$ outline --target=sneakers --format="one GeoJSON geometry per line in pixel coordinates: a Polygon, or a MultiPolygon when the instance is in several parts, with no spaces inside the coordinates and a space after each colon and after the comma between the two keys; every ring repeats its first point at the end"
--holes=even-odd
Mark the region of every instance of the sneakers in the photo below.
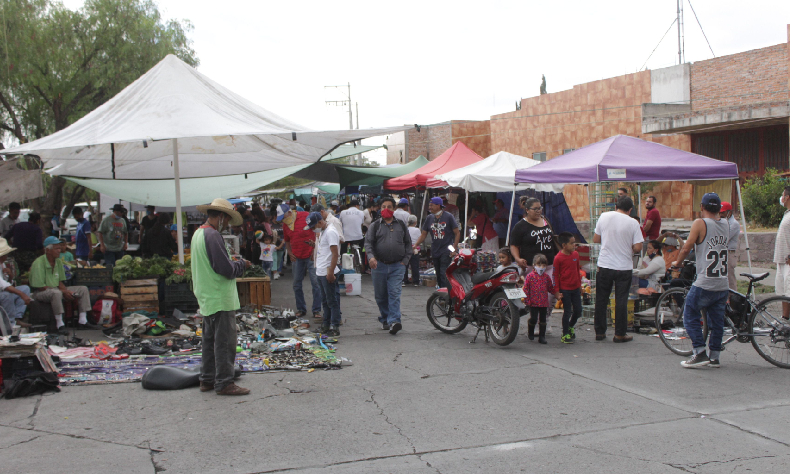
{"type": "Polygon", "coordinates": [[[571,334],[566,334],[561,337],[561,342],[567,344],[573,344],[574,342],[571,334]]]}
{"type": "Polygon", "coordinates": [[[383,323],[382,324],[382,328],[380,329],[389,331],[390,329],[390,325],[385,322],[383,323]]]}
{"type": "Polygon", "coordinates": [[[89,323],[79,324],[78,322],[77,327],[77,329],[82,330],[98,330],[102,329],[102,327],[89,323]]]}
{"type": "Polygon", "coordinates": [[[395,335],[399,331],[402,329],[402,324],[399,322],[395,322],[391,327],[389,332],[391,335],[395,335]]]}
{"type": "Polygon", "coordinates": [[[201,382],[200,383],[200,391],[203,392],[213,391],[215,387],[213,383],[201,382]]]}
{"type": "Polygon", "coordinates": [[[629,342],[633,340],[633,336],[628,335],[620,336],[615,335],[613,338],[613,342],[618,343],[622,343],[629,342]]]}
{"type": "Polygon", "coordinates": [[[226,395],[233,396],[246,395],[250,393],[250,390],[236,385],[235,383],[231,383],[226,386],[221,390],[215,393],[219,395],[226,395]]]}
{"type": "Polygon", "coordinates": [[[576,338],[575,332],[575,328],[571,327],[569,329],[569,333],[571,340],[575,340],[576,338]]]}
{"type": "Polygon", "coordinates": [[[681,366],[685,368],[698,368],[708,366],[711,362],[706,352],[704,351],[694,355],[690,359],[681,362],[681,366]]]}
{"type": "Polygon", "coordinates": [[[277,280],[280,279],[280,275],[279,273],[275,273],[273,277],[272,278],[273,280],[277,280]]]}
{"type": "Polygon", "coordinates": [[[327,336],[336,337],[340,335],[340,333],[337,327],[338,326],[331,325],[326,333],[325,333],[327,336]]]}
{"type": "Polygon", "coordinates": [[[57,332],[61,335],[68,336],[69,334],[69,332],[65,325],[57,328],[57,332]]]}
{"type": "Polygon", "coordinates": [[[411,286],[416,287],[418,287],[423,286],[417,283],[415,283],[411,286]]]}
{"type": "Polygon", "coordinates": [[[710,359],[710,363],[709,363],[708,367],[713,368],[721,368],[720,360],[718,359],[710,359]]]}

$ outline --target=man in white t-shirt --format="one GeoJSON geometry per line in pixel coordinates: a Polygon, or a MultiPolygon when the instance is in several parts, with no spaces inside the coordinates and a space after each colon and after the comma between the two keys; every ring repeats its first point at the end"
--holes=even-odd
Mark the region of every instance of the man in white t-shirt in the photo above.
{"type": "Polygon", "coordinates": [[[305,230],[313,229],[317,233],[321,233],[317,248],[317,254],[315,263],[317,279],[322,291],[323,321],[320,333],[332,336],[340,335],[338,328],[340,324],[340,309],[339,305],[336,273],[340,271],[338,267],[340,241],[339,236],[334,226],[328,225],[319,212],[311,212],[306,219],[305,230]]]}
{"type": "Polygon", "coordinates": [[[401,198],[398,203],[397,208],[394,212],[394,217],[400,220],[408,226],[408,222],[410,214],[408,211],[409,205],[408,199],[404,198],[401,198]]]}
{"type": "Polygon", "coordinates": [[[358,244],[361,249],[364,245],[364,239],[362,229],[364,214],[359,208],[359,202],[356,200],[352,200],[349,208],[340,213],[339,218],[343,228],[344,240],[342,244],[341,253],[346,253],[348,244],[358,244]]]}
{"type": "Polygon", "coordinates": [[[611,292],[614,286],[615,292],[615,334],[612,342],[628,342],[634,338],[626,334],[627,328],[627,306],[633,271],[633,254],[641,251],[643,239],[641,230],[637,221],[629,216],[634,203],[629,196],[620,196],[617,201],[615,211],[602,213],[596,225],[593,242],[601,245],[598,261],[596,284],[595,316],[594,321],[597,342],[605,339],[607,326],[606,316],[611,292]]]}

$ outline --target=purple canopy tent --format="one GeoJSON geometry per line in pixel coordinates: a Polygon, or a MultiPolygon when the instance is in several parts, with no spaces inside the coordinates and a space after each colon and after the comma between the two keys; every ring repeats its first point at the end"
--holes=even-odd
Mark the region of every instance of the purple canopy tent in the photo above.
{"type": "MultiPolygon", "coordinates": [[[[625,135],[617,135],[539,164],[527,169],[516,170],[515,183],[549,183],[588,184],[602,182],[613,182],[699,181],[704,180],[738,179],[738,169],[735,163],[725,162],[625,135]]],[[[751,260],[739,182],[737,188],[749,266],[751,272],[751,260]]]]}

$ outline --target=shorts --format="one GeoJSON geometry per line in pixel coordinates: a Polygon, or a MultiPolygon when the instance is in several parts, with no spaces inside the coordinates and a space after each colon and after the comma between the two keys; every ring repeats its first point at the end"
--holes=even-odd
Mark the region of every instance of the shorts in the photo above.
{"type": "Polygon", "coordinates": [[[790,296],[790,265],[784,264],[777,264],[777,270],[775,284],[775,290],[777,295],[782,296],[790,296]]]}

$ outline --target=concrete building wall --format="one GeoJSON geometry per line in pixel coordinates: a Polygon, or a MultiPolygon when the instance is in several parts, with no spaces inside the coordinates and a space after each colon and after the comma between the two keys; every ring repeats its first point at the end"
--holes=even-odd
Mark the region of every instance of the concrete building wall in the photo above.
{"type": "Polygon", "coordinates": [[[788,96],[788,43],[744,52],[693,63],[691,67],[691,103],[693,112],[714,108],[754,106],[756,104],[769,104],[774,102],[787,104],[788,96]]]}
{"type": "Polygon", "coordinates": [[[651,75],[651,102],[655,104],[689,104],[691,99],[690,96],[690,63],[683,64],[650,71],[651,75]]]}
{"type": "Polygon", "coordinates": [[[454,121],[452,123],[452,142],[454,145],[457,141],[461,141],[467,146],[479,155],[486,158],[497,151],[492,150],[491,135],[490,121],[454,121]]]}
{"type": "Polygon", "coordinates": [[[387,136],[385,143],[387,146],[387,165],[396,164],[404,164],[407,162],[406,141],[406,132],[398,132],[387,136]]]}
{"type": "Polygon", "coordinates": [[[437,157],[452,145],[452,126],[450,122],[421,128],[419,132],[415,129],[409,130],[406,139],[406,146],[409,162],[417,158],[421,155],[431,160],[437,157]]]}

